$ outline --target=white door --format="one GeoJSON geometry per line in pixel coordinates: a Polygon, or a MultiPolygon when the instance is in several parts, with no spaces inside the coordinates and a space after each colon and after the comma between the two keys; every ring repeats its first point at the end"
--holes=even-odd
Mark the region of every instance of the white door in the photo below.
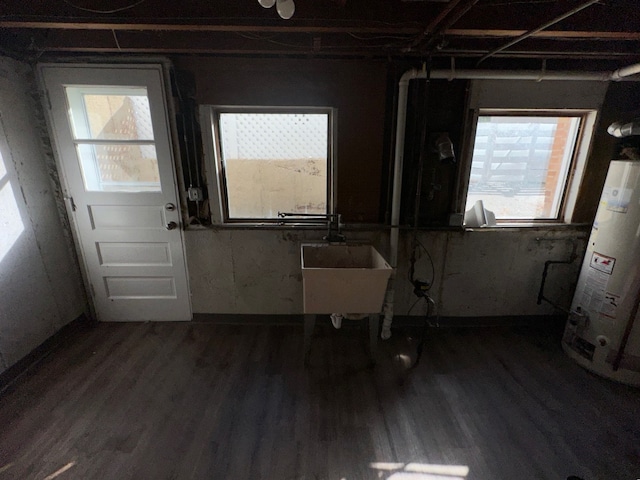
{"type": "Polygon", "coordinates": [[[50,120],[68,200],[67,207],[73,220],[97,317],[102,321],[134,321],[191,320],[191,310],[174,167],[164,88],[162,67],[157,65],[92,67],[77,65],[43,65],[39,67],[49,102],[50,120]]]}

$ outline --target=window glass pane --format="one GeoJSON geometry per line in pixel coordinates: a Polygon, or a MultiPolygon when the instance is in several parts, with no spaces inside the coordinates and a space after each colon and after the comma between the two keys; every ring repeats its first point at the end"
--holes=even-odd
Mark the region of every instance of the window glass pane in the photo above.
{"type": "Polygon", "coordinates": [[[470,209],[477,200],[482,200],[485,208],[494,212],[497,219],[554,219],[558,216],[578,132],[580,117],[514,116],[480,116],[478,120],[467,199],[466,210],[470,209]]]}
{"type": "Polygon", "coordinates": [[[71,109],[72,122],[75,139],[124,140],[154,140],[150,110],[146,89],[142,87],[130,88],[109,88],[110,94],[98,93],[107,87],[86,88],[80,87],[67,87],[67,93],[71,109]]]}
{"type": "Polygon", "coordinates": [[[156,151],[154,145],[142,145],[120,144],[100,145],[82,144],[77,146],[86,191],[114,191],[127,192],[150,191],[161,191],[156,151]]]}
{"type": "Polygon", "coordinates": [[[276,218],[279,211],[285,212],[322,214],[327,213],[328,114],[290,113],[261,114],[253,113],[221,113],[219,126],[222,158],[226,180],[229,218],[276,218]]]}
{"type": "Polygon", "coordinates": [[[24,225],[19,207],[18,206],[16,194],[12,187],[10,179],[7,174],[6,168],[1,152],[0,155],[0,264],[5,256],[12,248],[20,237],[24,230],[24,225]]]}

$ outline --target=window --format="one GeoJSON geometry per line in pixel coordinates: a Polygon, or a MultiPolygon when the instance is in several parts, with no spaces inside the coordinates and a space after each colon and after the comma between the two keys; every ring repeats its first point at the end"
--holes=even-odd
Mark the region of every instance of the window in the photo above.
{"type": "MultiPolygon", "coordinates": [[[[8,172],[5,164],[10,164],[3,159],[2,153],[0,150],[0,263],[16,243],[24,231],[25,227],[22,218],[16,195],[12,186],[11,178],[8,172]]],[[[0,145],[3,149],[7,145],[6,141],[3,137],[0,141],[0,145]]]]}
{"type": "Polygon", "coordinates": [[[465,210],[471,209],[477,200],[482,200],[485,208],[494,212],[497,221],[514,221],[557,220],[561,217],[563,204],[576,153],[583,116],[579,114],[563,114],[556,112],[481,112],[477,120],[465,210]]]}
{"type": "Polygon", "coordinates": [[[333,111],[326,108],[214,108],[212,117],[223,222],[280,222],[279,212],[325,215],[332,212],[333,199],[333,111]]]}
{"type": "Polygon", "coordinates": [[[123,192],[160,191],[160,180],[147,89],[143,87],[73,87],[69,86],[64,88],[67,96],[73,137],[80,161],[83,180],[86,191],[123,192]]]}

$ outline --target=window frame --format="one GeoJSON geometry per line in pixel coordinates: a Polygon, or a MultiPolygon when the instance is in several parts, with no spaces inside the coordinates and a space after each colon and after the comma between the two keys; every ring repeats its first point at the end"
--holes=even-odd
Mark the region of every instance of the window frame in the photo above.
{"type": "Polygon", "coordinates": [[[234,218],[229,216],[229,201],[227,183],[224,162],[222,157],[219,119],[221,114],[231,113],[258,114],[327,114],[328,118],[327,135],[327,172],[326,195],[327,210],[325,214],[318,214],[319,217],[335,214],[336,205],[336,194],[337,178],[336,169],[337,147],[337,109],[332,107],[302,106],[252,106],[208,105],[203,107],[201,116],[208,122],[206,144],[205,153],[209,153],[211,160],[206,163],[211,166],[210,184],[215,192],[210,192],[210,201],[217,201],[217,208],[211,208],[212,223],[220,225],[251,226],[309,225],[314,226],[326,224],[326,220],[310,218],[295,217],[279,218],[234,218]]]}
{"type": "Polygon", "coordinates": [[[562,225],[571,223],[571,218],[594,133],[594,128],[598,113],[596,109],[561,109],[539,108],[478,108],[470,110],[468,142],[464,149],[464,164],[461,172],[462,176],[462,184],[459,191],[458,204],[464,217],[468,195],[476,136],[479,117],[486,116],[515,117],[564,117],[580,119],[572,152],[564,182],[558,209],[557,217],[551,218],[528,218],[496,219],[495,227],[516,226],[562,225]]]}

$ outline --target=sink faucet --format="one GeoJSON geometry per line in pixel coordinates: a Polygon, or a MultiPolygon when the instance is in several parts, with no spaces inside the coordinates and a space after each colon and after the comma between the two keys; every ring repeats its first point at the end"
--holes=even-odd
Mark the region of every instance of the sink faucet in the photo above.
{"type": "Polygon", "coordinates": [[[327,235],[323,239],[331,243],[334,242],[346,242],[346,237],[341,232],[341,214],[316,214],[302,213],[278,212],[278,217],[282,218],[289,217],[304,217],[302,221],[306,223],[321,219],[325,220],[327,224],[327,235]]]}

